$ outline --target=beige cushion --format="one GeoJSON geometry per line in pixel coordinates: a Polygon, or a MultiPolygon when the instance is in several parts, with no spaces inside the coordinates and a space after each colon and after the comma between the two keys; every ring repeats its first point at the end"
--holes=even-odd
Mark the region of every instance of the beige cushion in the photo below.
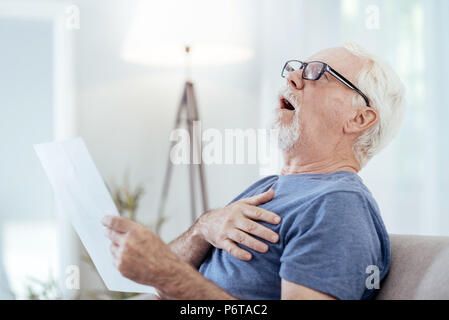
{"type": "Polygon", "coordinates": [[[380,300],[401,299],[414,299],[418,300],[435,299],[449,299],[449,237],[408,236],[404,235],[391,235],[391,265],[389,273],[381,284],[380,291],[376,298],[380,300]]]}

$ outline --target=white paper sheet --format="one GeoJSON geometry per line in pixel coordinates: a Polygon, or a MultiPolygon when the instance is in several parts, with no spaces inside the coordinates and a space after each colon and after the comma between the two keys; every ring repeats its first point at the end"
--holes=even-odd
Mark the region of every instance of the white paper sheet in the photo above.
{"type": "Polygon", "coordinates": [[[104,235],[104,227],[101,223],[102,217],[106,215],[119,215],[114,203],[82,139],[78,138],[71,140],[35,145],[34,147],[53,188],[58,206],[64,215],[68,217],[75,229],[95,265],[107,288],[112,291],[144,293],[157,293],[153,287],[142,285],[123,277],[113,264],[113,259],[109,250],[110,242],[104,235]]]}

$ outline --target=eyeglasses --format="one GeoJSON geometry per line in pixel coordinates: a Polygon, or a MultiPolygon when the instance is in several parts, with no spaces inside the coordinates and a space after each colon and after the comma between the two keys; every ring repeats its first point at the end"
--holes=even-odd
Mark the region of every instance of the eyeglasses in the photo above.
{"type": "Polygon", "coordinates": [[[302,78],[306,80],[310,80],[315,81],[319,80],[325,72],[329,73],[344,84],[351,89],[355,91],[362,96],[366,103],[366,106],[371,107],[367,96],[361,92],[358,88],[336,71],[327,64],[322,62],[316,61],[311,62],[307,63],[296,60],[287,61],[283,68],[281,76],[285,79],[289,73],[292,72],[303,69],[302,78]]]}

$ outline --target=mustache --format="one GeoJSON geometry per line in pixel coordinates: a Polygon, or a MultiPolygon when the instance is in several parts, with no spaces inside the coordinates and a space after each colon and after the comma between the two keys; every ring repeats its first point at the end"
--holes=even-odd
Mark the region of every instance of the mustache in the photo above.
{"type": "Polygon", "coordinates": [[[300,104],[300,102],[298,98],[294,95],[292,91],[289,87],[285,86],[279,92],[279,97],[283,98],[289,101],[289,103],[293,105],[293,108],[294,106],[296,110],[299,110],[300,104]]]}

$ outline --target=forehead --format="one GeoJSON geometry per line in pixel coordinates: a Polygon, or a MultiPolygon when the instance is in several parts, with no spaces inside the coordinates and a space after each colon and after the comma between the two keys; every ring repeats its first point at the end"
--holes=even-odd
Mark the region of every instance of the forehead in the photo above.
{"type": "Polygon", "coordinates": [[[313,61],[318,61],[325,62],[342,75],[352,82],[356,81],[357,76],[362,68],[364,62],[362,58],[356,56],[346,49],[342,47],[337,48],[326,49],[321,51],[313,55],[306,60],[306,62],[313,61]]]}

